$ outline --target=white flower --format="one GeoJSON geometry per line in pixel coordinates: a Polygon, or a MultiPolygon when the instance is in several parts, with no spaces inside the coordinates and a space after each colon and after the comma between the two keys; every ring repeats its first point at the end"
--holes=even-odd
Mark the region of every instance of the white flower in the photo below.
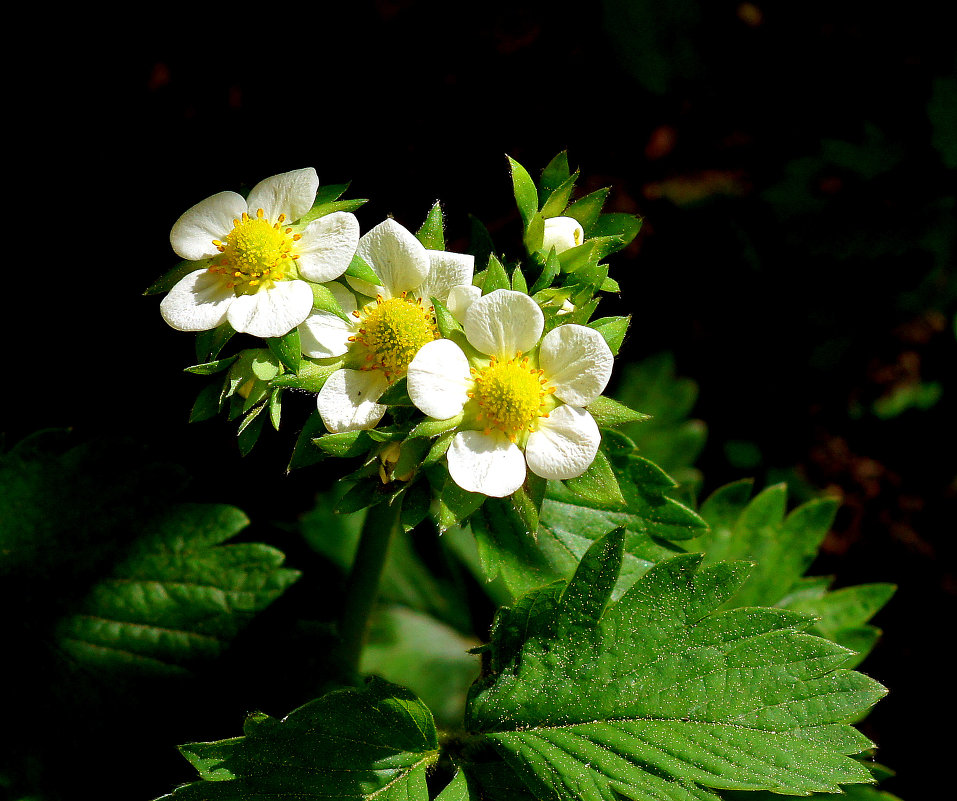
{"type": "Polygon", "coordinates": [[[236,192],[221,192],[192,207],[174,224],[169,238],[174,251],[183,259],[205,263],[179,281],[161,303],[161,314],[170,326],[181,331],[200,331],[212,329],[227,321],[236,331],[263,337],[283,336],[302,322],[313,308],[313,293],[307,281],[322,283],[341,276],[352,260],[359,237],[359,224],[354,215],[338,211],[302,225],[294,224],[312,208],[319,184],[316,170],[308,168],[269,177],[255,186],[246,200],[236,192]]]}
{"type": "Polygon", "coordinates": [[[474,301],[466,311],[463,327],[469,344],[480,354],[471,358],[454,342],[444,338],[422,346],[408,367],[408,391],[413,402],[424,414],[437,419],[448,419],[464,413],[464,421],[452,440],[447,456],[450,475],[462,489],[502,498],[515,492],[526,479],[526,467],[541,478],[561,480],[582,475],[595,458],[600,440],[599,428],[585,407],[600,395],[610,378],[614,356],[598,331],[578,324],[559,325],[542,338],[545,317],[536,302],[523,293],[499,289],[474,301]]]}
{"type": "Polygon", "coordinates": [[[564,216],[547,218],[544,222],[543,249],[546,253],[554,247],[557,255],[565,251],[583,244],[584,240],[584,229],[576,219],[564,216]]]}
{"type": "Polygon", "coordinates": [[[314,311],[299,327],[303,355],[315,358],[346,357],[350,365],[333,373],[319,392],[317,405],[324,424],[332,433],[374,427],[385,413],[386,406],[377,402],[392,382],[405,375],[408,364],[422,345],[437,339],[438,333],[430,298],[434,297],[444,304],[455,287],[471,285],[474,266],[474,256],[426,249],[413,234],[392,219],[387,219],[361,237],[357,252],[376,274],[380,283],[375,284],[348,278],[350,285],[360,293],[361,303],[345,285],[334,282],[327,285],[349,319],[345,320],[329,311],[314,311]]]}

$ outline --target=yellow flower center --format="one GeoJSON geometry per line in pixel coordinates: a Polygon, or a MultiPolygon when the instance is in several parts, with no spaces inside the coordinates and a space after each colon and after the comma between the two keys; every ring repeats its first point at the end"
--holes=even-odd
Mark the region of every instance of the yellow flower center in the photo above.
{"type": "Polygon", "coordinates": [[[292,228],[284,226],[285,215],[280,214],[275,224],[265,218],[263,209],[259,209],[254,219],[244,212],[241,218],[234,220],[234,226],[224,241],[212,240],[221,255],[214,258],[210,271],[223,276],[229,288],[234,288],[239,293],[253,293],[264,287],[270,287],[276,282],[287,278],[290,272],[295,273],[293,262],[300,257],[295,251],[295,244],[302,236],[292,233],[292,228]]]}
{"type": "Polygon", "coordinates": [[[366,348],[366,364],[363,369],[380,369],[388,380],[404,375],[412,359],[421,347],[439,337],[434,317],[434,308],[423,306],[421,298],[409,298],[405,292],[401,296],[385,299],[378,297],[375,303],[370,303],[363,310],[352,313],[361,320],[359,332],[349,339],[366,348]]]}
{"type": "Polygon", "coordinates": [[[546,410],[546,397],[554,392],[554,388],[548,386],[542,370],[531,368],[528,358],[519,353],[514,359],[499,361],[493,356],[489,365],[481,370],[473,369],[474,389],[468,395],[478,403],[481,410],[477,419],[485,423],[485,432],[490,433],[493,428],[502,431],[514,443],[521,432],[536,430],[538,419],[549,416],[546,410]]]}

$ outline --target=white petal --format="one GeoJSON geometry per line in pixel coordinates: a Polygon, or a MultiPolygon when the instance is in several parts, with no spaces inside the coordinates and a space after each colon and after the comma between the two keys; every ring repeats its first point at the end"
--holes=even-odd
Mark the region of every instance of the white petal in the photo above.
{"type": "Polygon", "coordinates": [[[229,306],[237,298],[232,289],[227,288],[221,277],[202,268],[189,274],[176,283],[160,304],[160,311],[165,321],[175,329],[183,331],[200,331],[209,330],[218,326],[225,320],[229,306]]]}
{"type": "Polygon", "coordinates": [[[355,215],[345,212],[335,212],[311,222],[302,232],[302,237],[298,243],[299,259],[295,262],[302,277],[318,283],[330,281],[341,276],[348,267],[356,250],[359,238],[359,224],[355,215]]]}
{"type": "Polygon", "coordinates": [[[451,291],[456,286],[471,286],[474,270],[474,256],[467,254],[460,254],[451,252],[427,250],[430,261],[430,271],[425,280],[416,291],[416,295],[426,300],[432,297],[437,298],[441,303],[446,305],[451,291]]]}
{"type": "Polygon", "coordinates": [[[584,243],[584,230],[579,222],[573,218],[561,216],[546,219],[544,223],[543,250],[547,253],[553,246],[558,254],[584,243]]]}
{"type": "Polygon", "coordinates": [[[562,404],[554,409],[547,418],[540,418],[538,430],[529,435],[526,446],[525,457],[532,472],[544,478],[559,480],[577,477],[586,471],[595,458],[600,442],[600,432],[592,416],[585,410],[562,404]]]}
{"type": "Polygon", "coordinates": [[[451,340],[439,339],[422,346],[409,364],[407,375],[407,386],[409,395],[414,404],[428,416],[444,420],[461,413],[468,399],[467,393],[472,385],[469,362],[463,351],[451,340]]]}
{"type": "Polygon", "coordinates": [[[361,237],[358,244],[358,253],[372,268],[380,278],[388,296],[396,296],[405,291],[410,291],[420,286],[428,276],[430,265],[429,257],[424,247],[413,234],[392,219],[387,219],[361,237]]]}
{"type": "Polygon", "coordinates": [[[349,337],[355,334],[357,326],[351,324],[335,314],[323,311],[314,311],[298,326],[302,354],[311,358],[328,358],[344,355],[350,347],[349,337]]]}
{"type": "Polygon", "coordinates": [[[310,210],[314,202],[319,185],[318,176],[314,168],[306,168],[275,175],[263,180],[252,189],[248,197],[248,206],[251,215],[255,215],[258,209],[263,209],[265,217],[275,223],[280,214],[284,214],[288,222],[294,222],[310,210]]]}
{"type": "Polygon", "coordinates": [[[261,289],[257,293],[237,296],[229,308],[227,318],[235,330],[266,338],[283,336],[304,321],[312,310],[313,299],[312,290],[305,281],[292,280],[278,282],[273,287],[261,289]]]}
{"type": "Polygon", "coordinates": [[[486,434],[480,431],[460,431],[454,437],[447,453],[449,473],[458,486],[468,491],[481,493],[493,497],[504,497],[513,493],[523,485],[526,474],[525,460],[520,449],[503,434],[497,433],[486,434]]]}
{"type": "Polygon", "coordinates": [[[208,258],[219,253],[217,247],[213,244],[213,240],[224,240],[233,227],[233,221],[247,211],[247,204],[242,196],[234,192],[226,191],[212,196],[190,208],[173,225],[170,235],[171,245],[175,253],[184,259],[193,260],[208,258]]]}
{"type": "Polygon", "coordinates": [[[341,369],[332,374],[323,386],[317,397],[317,406],[321,417],[328,430],[334,433],[348,431],[373,428],[383,416],[388,407],[376,402],[389,386],[383,374],[377,370],[364,371],[348,369],[341,369]]]}
{"type": "Polygon", "coordinates": [[[464,322],[465,315],[468,309],[474,301],[481,297],[481,288],[471,285],[461,285],[453,287],[449,294],[446,304],[448,309],[452,315],[460,324],[464,322]]]}
{"type": "Polygon", "coordinates": [[[539,355],[539,367],[544,370],[544,377],[555,390],[556,397],[565,402],[577,406],[585,406],[597,398],[606,387],[611,375],[614,358],[608,345],[600,333],[594,329],[575,324],[565,324],[552,329],[543,339],[539,355]]]}
{"type": "Polygon", "coordinates": [[[537,345],[544,329],[544,315],[537,303],[525,293],[509,290],[496,290],[475,300],[467,310],[463,325],[468,341],[481,352],[503,358],[513,358],[517,352],[528,352],[537,345]]]}

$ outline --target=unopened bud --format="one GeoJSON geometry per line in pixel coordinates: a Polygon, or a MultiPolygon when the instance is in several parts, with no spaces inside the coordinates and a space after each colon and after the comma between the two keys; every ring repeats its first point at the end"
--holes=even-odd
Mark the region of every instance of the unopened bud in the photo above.
{"type": "Polygon", "coordinates": [[[584,229],[576,219],[570,217],[560,216],[546,219],[544,222],[543,249],[546,253],[553,248],[558,254],[584,243],[584,229]]]}

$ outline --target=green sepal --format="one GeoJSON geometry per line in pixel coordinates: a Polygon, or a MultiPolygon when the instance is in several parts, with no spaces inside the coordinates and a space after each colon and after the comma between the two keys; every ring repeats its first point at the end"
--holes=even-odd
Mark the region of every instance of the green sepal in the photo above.
{"type": "Polygon", "coordinates": [[[221,383],[213,383],[206,386],[199,392],[191,409],[189,417],[189,423],[201,422],[210,419],[218,415],[222,407],[221,399],[222,391],[221,383]]]}
{"type": "Polygon", "coordinates": [[[467,344],[467,339],[463,327],[455,318],[445,305],[436,298],[430,298],[433,308],[437,327],[442,338],[449,339],[455,342],[461,347],[467,344]]]}
{"type": "Polygon", "coordinates": [[[338,211],[353,212],[366,203],[368,199],[356,199],[340,200],[341,195],[347,190],[350,183],[319,186],[315,200],[310,210],[297,221],[299,225],[305,225],[319,218],[338,211]]]}
{"type": "Polygon", "coordinates": [[[212,375],[223,371],[230,367],[239,357],[239,353],[234,355],[218,360],[195,365],[185,368],[185,372],[200,375],[212,375]]]}
{"type": "Polygon", "coordinates": [[[437,462],[445,456],[456,432],[454,427],[438,435],[422,462],[424,466],[430,465],[437,462]]]}
{"type": "Polygon", "coordinates": [[[373,442],[365,430],[358,430],[324,434],[320,437],[312,439],[313,444],[325,453],[338,457],[354,457],[366,452],[373,442]]]}
{"type": "Polygon", "coordinates": [[[543,170],[539,184],[539,205],[543,207],[547,199],[559,189],[570,177],[570,170],[566,151],[562,151],[552,158],[543,170]]]}
{"type": "Polygon", "coordinates": [[[541,213],[545,219],[562,216],[569,202],[571,195],[580,173],[576,169],[576,172],[568,177],[565,181],[552,192],[542,206],[541,213]]]}
{"type": "Polygon", "coordinates": [[[364,480],[360,480],[353,484],[339,500],[335,508],[336,514],[346,514],[362,510],[386,500],[386,496],[381,490],[382,484],[376,476],[364,480]]]}
{"type": "Polygon", "coordinates": [[[211,258],[196,261],[184,260],[179,263],[153,282],[142,294],[146,296],[167,293],[183,278],[193,272],[207,268],[210,264],[211,258]]]}
{"type": "Polygon", "coordinates": [[[295,388],[310,392],[318,393],[330,375],[343,367],[344,361],[340,358],[336,358],[325,364],[310,360],[304,359],[299,370],[295,373],[285,373],[275,376],[270,382],[271,386],[295,388]]]}
{"type": "Polygon", "coordinates": [[[444,227],[443,214],[440,202],[436,201],[428,213],[424,222],[416,234],[417,239],[428,250],[445,251],[444,227]]]}
{"type": "Polygon", "coordinates": [[[409,407],[414,405],[409,397],[407,389],[407,379],[403,377],[388,387],[379,399],[378,403],[388,406],[404,406],[409,407]]]}
{"type": "Polygon", "coordinates": [[[380,285],[381,280],[369,264],[367,264],[357,252],[352,259],[344,274],[376,286],[380,285]]]}
{"type": "Polygon", "coordinates": [[[651,418],[650,416],[636,411],[616,400],[607,396],[600,396],[585,407],[595,420],[599,427],[603,429],[614,428],[625,424],[644,421],[651,418]]]}
{"type": "Polygon", "coordinates": [[[195,346],[196,358],[201,362],[207,362],[215,359],[236,332],[228,322],[225,322],[215,328],[197,333],[195,346]]]}
{"type": "Polygon", "coordinates": [[[330,313],[335,315],[349,322],[354,322],[354,318],[351,318],[344,310],[334,295],[326,285],[309,282],[310,287],[313,293],[313,309],[330,313]]]}
{"type": "Polygon", "coordinates": [[[453,429],[461,422],[465,414],[461,413],[453,417],[443,420],[428,418],[418,423],[409,433],[409,438],[418,437],[432,438],[453,429]]]}
{"type": "Polygon", "coordinates": [[[625,505],[625,500],[609,459],[603,450],[599,449],[592,463],[582,475],[564,481],[565,487],[579,497],[598,505],[622,509],[625,505]]]}
{"type": "Polygon", "coordinates": [[[281,337],[275,337],[267,339],[267,344],[271,352],[280,360],[283,365],[294,372],[298,372],[302,365],[302,358],[299,328],[294,328],[281,337]]]}
{"type": "Polygon", "coordinates": [[[610,187],[605,187],[589,194],[572,203],[566,210],[566,215],[578,220],[585,232],[586,237],[590,237],[601,213],[602,208],[610,192],[610,187]]]}
{"type": "Polygon", "coordinates": [[[251,452],[261,433],[266,417],[261,414],[266,408],[266,403],[261,403],[247,413],[239,427],[237,438],[237,442],[241,456],[246,456],[251,452]]]}
{"type": "Polygon", "coordinates": [[[510,282],[506,270],[497,257],[494,254],[490,256],[488,267],[485,273],[482,290],[482,294],[486,295],[498,289],[510,289],[510,282]]]}
{"type": "Polygon", "coordinates": [[[282,388],[275,388],[270,392],[268,404],[270,421],[274,429],[278,431],[280,427],[281,417],[281,402],[282,388]]]}
{"type": "Polygon", "coordinates": [[[601,214],[591,230],[590,235],[596,237],[614,237],[621,241],[621,248],[628,245],[636,238],[642,227],[643,219],[634,215],[622,213],[609,213],[601,214]]]}
{"type": "Polygon", "coordinates": [[[596,240],[586,239],[582,244],[568,249],[559,254],[559,260],[562,272],[567,273],[573,273],[591,264],[597,263],[599,257],[596,255],[597,245],[596,240]]]}
{"type": "Polygon", "coordinates": [[[541,251],[544,239],[545,218],[542,212],[536,212],[528,223],[523,238],[523,242],[528,253],[531,254],[541,251]]]}
{"type": "Polygon", "coordinates": [[[549,288],[561,271],[561,263],[557,254],[553,247],[545,257],[542,270],[530,289],[530,293],[534,295],[549,288]]]}
{"type": "Polygon", "coordinates": [[[487,500],[485,495],[468,491],[461,488],[452,480],[446,467],[442,463],[430,464],[425,473],[436,495],[436,503],[433,509],[433,519],[440,533],[443,533],[449,529],[461,526],[487,500]]]}
{"type": "Polygon", "coordinates": [[[613,354],[617,355],[619,351],[630,324],[631,316],[626,316],[604,317],[588,323],[588,327],[592,328],[600,332],[611,350],[613,354]]]}
{"type": "Polygon", "coordinates": [[[513,191],[517,206],[525,227],[527,229],[533,217],[538,211],[538,193],[534,182],[525,168],[512,158],[507,156],[511,172],[513,191]]]}
{"type": "Polygon", "coordinates": [[[514,269],[512,274],[511,285],[512,290],[528,294],[528,285],[520,267],[517,265],[514,269]]]}
{"type": "Polygon", "coordinates": [[[293,470],[313,465],[325,458],[326,454],[314,445],[313,440],[318,438],[318,434],[327,430],[317,410],[312,412],[306,420],[296,440],[286,468],[287,474],[293,470]]]}

